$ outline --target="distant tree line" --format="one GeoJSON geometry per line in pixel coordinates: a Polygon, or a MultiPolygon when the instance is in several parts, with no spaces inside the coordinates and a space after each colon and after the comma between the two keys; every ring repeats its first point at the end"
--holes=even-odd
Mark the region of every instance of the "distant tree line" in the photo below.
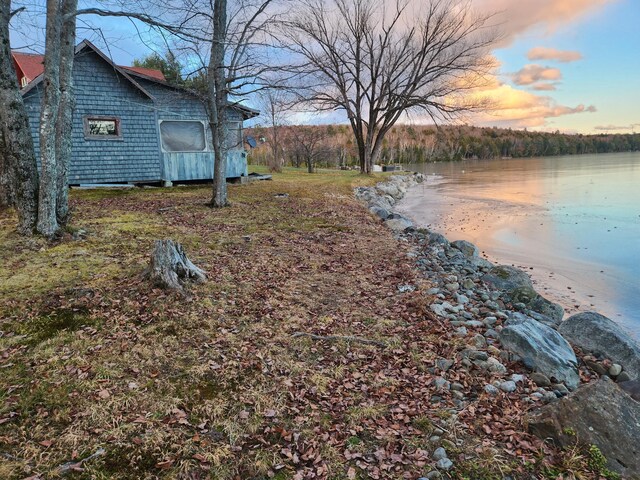
{"type": "MultiPolygon", "coordinates": [[[[514,158],[640,151],[640,133],[622,134],[565,134],[558,132],[543,132],[495,128],[485,128],[466,126],[446,126],[442,127],[399,125],[392,128],[384,140],[379,160],[380,164],[435,162],[508,157],[514,158]]],[[[282,137],[280,157],[281,163],[296,166],[306,163],[301,158],[300,149],[305,150],[300,144],[300,139],[315,137],[314,150],[315,166],[322,167],[349,166],[358,165],[357,148],[348,125],[327,125],[323,126],[286,126],[282,137]]],[[[247,130],[247,134],[256,137],[259,146],[250,152],[250,162],[257,164],[268,164],[272,152],[268,149],[270,129],[262,126],[247,130]]]]}

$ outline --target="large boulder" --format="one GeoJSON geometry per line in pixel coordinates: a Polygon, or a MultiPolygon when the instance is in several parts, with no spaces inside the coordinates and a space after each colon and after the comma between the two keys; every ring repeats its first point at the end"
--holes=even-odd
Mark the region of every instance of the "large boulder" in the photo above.
{"type": "Polygon", "coordinates": [[[640,403],[632,398],[608,378],[604,377],[599,381],[583,386],[574,393],[556,402],[547,405],[530,413],[527,418],[528,427],[530,432],[544,439],[551,439],[560,446],[565,447],[574,445],[576,440],[583,444],[597,446],[607,460],[607,467],[628,479],[640,479],[640,403]]]}
{"type": "Polygon", "coordinates": [[[467,241],[461,240],[457,240],[452,242],[451,241],[451,246],[457,249],[463,253],[467,257],[476,257],[479,255],[479,251],[477,247],[472,243],[467,241]]]}
{"type": "Polygon", "coordinates": [[[532,282],[527,273],[517,268],[506,265],[498,265],[490,269],[486,274],[482,276],[482,280],[491,288],[502,292],[502,298],[506,301],[512,303],[522,303],[530,310],[542,314],[559,322],[564,317],[564,311],[563,307],[548,300],[540,295],[534,290],[532,282]]]}
{"type": "Polygon", "coordinates": [[[514,267],[506,265],[497,265],[490,269],[488,273],[483,276],[482,279],[487,285],[496,290],[507,291],[511,291],[521,287],[528,287],[533,289],[533,285],[529,276],[523,271],[514,267]]]}
{"type": "Polygon", "coordinates": [[[563,383],[571,390],[575,390],[580,382],[577,367],[577,359],[574,352],[568,342],[553,329],[525,315],[509,318],[506,327],[499,333],[499,339],[505,349],[512,352],[521,357],[524,363],[535,371],[539,372],[550,378],[563,383]]]}
{"type": "Polygon", "coordinates": [[[618,324],[606,317],[594,312],[583,312],[572,316],[560,324],[558,331],[571,343],[584,351],[609,358],[616,363],[621,365],[631,379],[640,379],[640,346],[618,324]]]}

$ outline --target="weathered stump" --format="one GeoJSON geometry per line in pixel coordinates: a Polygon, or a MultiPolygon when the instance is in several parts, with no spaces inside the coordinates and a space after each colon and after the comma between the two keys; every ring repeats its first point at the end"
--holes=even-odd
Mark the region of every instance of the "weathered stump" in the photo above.
{"type": "Polygon", "coordinates": [[[201,283],[205,281],[207,277],[204,271],[193,264],[186,254],[181,244],[175,243],[169,239],[155,241],[154,248],[151,257],[149,268],[146,273],[146,277],[156,286],[166,289],[183,290],[183,284],[189,281],[196,283],[201,283]]]}

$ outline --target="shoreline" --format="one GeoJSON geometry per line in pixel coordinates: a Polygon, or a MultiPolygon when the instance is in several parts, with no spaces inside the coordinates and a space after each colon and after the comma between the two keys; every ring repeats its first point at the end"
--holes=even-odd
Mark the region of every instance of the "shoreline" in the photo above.
{"type": "Polygon", "coordinates": [[[621,292],[613,287],[621,281],[607,264],[592,261],[582,255],[573,255],[571,250],[564,249],[557,250],[557,246],[549,244],[538,245],[533,243],[536,236],[529,235],[527,228],[536,223],[530,220],[539,216],[542,228],[552,228],[552,221],[546,218],[546,210],[538,212],[539,205],[531,205],[532,211],[528,205],[523,203],[497,203],[495,208],[504,212],[497,223],[484,223],[488,220],[496,221],[495,215],[487,217],[484,213],[488,207],[484,202],[494,202],[489,199],[480,199],[481,207],[476,207],[477,198],[455,197],[445,194],[439,197],[433,187],[447,183],[446,177],[428,175],[429,185],[413,189],[395,207],[397,212],[413,221],[418,227],[432,229],[452,240],[466,240],[478,245],[482,256],[493,263],[511,265],[527,272],[538,290],[551,300],[562,305],[568,316],[581,312],[597,311],[619,322],[636,338],[640,337],[640,330],[636,328],[632,317],[628,317],[619,305],[621,292]],[[544,253],[541,258],[536,252],[541,248],[544,253]],[[452,201],[463,202],[455,208],[452,201]]]}

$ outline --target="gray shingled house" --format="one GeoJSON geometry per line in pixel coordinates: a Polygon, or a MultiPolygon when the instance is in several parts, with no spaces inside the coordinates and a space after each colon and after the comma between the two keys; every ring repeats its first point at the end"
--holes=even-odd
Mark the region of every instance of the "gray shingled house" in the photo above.
{"type": "MultiPolygon", "coordinates": [[[[73,119],[73,142],[69,181],[71,185],[78,184],[169,182],[212,179],[213,175],[214,154],[204,106],[198,97],[186,90],[168,85],[160,71],[131,67],[117,66],[92,43],[86,40],[77,45],[73,74],[76,103],[73,119]]],[[[227,169],[227,178],[247,176],[248,171],[242,131],[244,120],[257,116],[258,112],[240,105],[231,105],[228,112],[229,147],[227,169]]],[[[28,78],[26,72],[30,62],[32,71],[37,61],[24,55],[14,54],[14,61],[22,86],[22,94],[27,109],[37,154],[42,88],[42,74],[28,78]],[[26,66],[23,74],[21,64],[26,66]]]]}

